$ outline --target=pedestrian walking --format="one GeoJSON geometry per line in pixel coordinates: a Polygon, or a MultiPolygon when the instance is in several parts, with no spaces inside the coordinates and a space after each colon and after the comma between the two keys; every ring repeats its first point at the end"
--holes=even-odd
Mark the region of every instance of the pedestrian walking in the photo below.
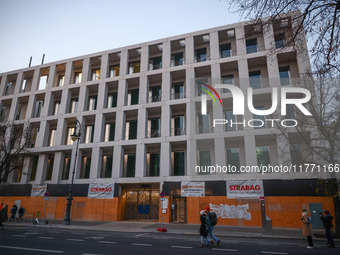
{"type": "Polygon", "coordinates": [[[0,206],[0,211],[3,207],[4,205],[3,201],[0,206]]]}
{"type": "Polygon", "coordinates": [[[215,235],[214,237],[213,231],[214,227],[217,223],[217,216],[215,212],[210,212],[210,207],[206,207],[205,209],[206,217],[208,220],[207,224],[209,231],[209,236],[213,239],[212,242],[212,244],[214,239],[216,242],[218,247],[220,243],[220,241],[215,235]]]}
{"type": "Polygon", "coordinates": [[[0,211],[0,227],[3,229],[4,228],[3,221],[6,221],[8,218],[7,213],[8,215],[8,205],[5,205],[5,207],[4,205],[0,211]]]}
{"type": "Polygon", "coordinates": [[[210,246],[210,241],[211,241],[209,237],[209,232],[208,228],[206,224],[206,217],[205,212],[203,209],[200,213],[200,222],[201,220],[200,231],[201,243],[200,247],[203,248],[206,246],[210,246]]]}
{"type": "Polygon", "coordinates": [[[22,206],[21,206],[18,212],[19,216],[19,218],[21,218],[25,215],[26,209],[22,206]]]}
{"type": "Polygon", "coordinates": [[[16,204],[15,203],[11,209],[11,218],[15,218],[16,214],[18,209],[16,204]]]}
{"type": "Polygon", "coordinates": [[[312,249],[313,247],[312,233],[311,224],[311,219],[308,215],[308,213],[306,209],[303,209],[302,211],[302,215],[301,219],[302,223],[303,236],[306,236],[308,241],[308,246],[306,248],[312,249]]]}
{"type": "Polygon", "coordinates": [[[333,216],[331,216],[329,210],[325,210],[324,213],[324,217],[320,211],[320,213],[319,215],[325,229],[327,239],[329,247],[331,248],[335,248],[334,240],[333,240],[331,232],[331,228],[333,227],[332,220],[333,220],[333,216]]]}

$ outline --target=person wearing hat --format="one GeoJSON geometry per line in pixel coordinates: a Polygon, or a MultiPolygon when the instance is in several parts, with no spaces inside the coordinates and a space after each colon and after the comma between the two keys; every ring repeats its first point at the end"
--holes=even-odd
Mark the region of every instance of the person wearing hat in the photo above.
{"type": "Polygon", "coordinates": [[[333,218],[333,216],[331,216],[329,210],[324,210],[324,217],[320,211],[320,213],[319,215],[325,229],[326,235],[328,242],[329,247],[334,248],[335,248],[334,241],[332,237],[331,230],[331,229],[333,226],[332,222],[333,218]]]}
{"type": "MultiPolygon", "coordinates": [[[[213,230],[214,226],[211,225],[211,220],[212,218],[210,214],[210,207],[206,206],[208,207],[205,207],[205,211],[207,220],[207,225],[209,230],[209,234],[211,238],[217,242],[217,246],[219,246],[220,242],[220,241],[217,237],[213,235],[213,230]]],[[[212,239],[211,242],[213,243],[212,239]]]]}
{"type": "Polygon", "coordinates": [[[206,224],[206,219],[205,212],[203,209],[200,213],[200,219],[201,223],[200,230],[201,243],[200,247],[203,248],[206,246],[210,246],[210,243],[209,232],[208,228],[206,224]]]}

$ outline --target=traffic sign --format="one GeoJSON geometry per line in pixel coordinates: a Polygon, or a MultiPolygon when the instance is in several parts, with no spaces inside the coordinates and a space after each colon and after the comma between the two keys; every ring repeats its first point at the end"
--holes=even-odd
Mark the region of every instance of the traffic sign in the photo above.
{"type": "Polygon", "coordinates": [[[48,197],[49,195],[48,191],[47,193],[46,191],[44,194],[45,197],[48,197]]]}
{"type": "Polygon", "coordinates": [[[165,195],[166,194],[162,191],[160,194],[160,196],[162,199],[165,195]]]}

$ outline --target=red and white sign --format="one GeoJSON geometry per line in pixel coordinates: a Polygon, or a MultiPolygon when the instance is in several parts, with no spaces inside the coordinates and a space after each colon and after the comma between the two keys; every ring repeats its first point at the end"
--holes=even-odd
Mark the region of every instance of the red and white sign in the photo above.
{"type": "Polygon", "coordinates": [[[33,184],[32,187],[31,192],[31,196],[34,197],[39,197],[44,196],[44,195],[47,191],[47,184],[43,185],[33,184]]]}
{"type": "Polygon", "coordinates": [[[237,198],[259,198],[264,196],[263,181],[261,180],[247,180],[243,181],[227,181],[227,198],[232,198],[230,199],[237,198]]]}
{"type": "Polygon", "coordinates": [[[114,191],[114,183],[100,184],[96,183],[91,183],[90,185],[89,183],[88,198],[103,199],[113,199],[114,191]]]}
{"type": "Polygon", "coordinates": [[[181,196],[184,197],[204,197],[205,195],[205,182],[181,182],[181,196]]]}

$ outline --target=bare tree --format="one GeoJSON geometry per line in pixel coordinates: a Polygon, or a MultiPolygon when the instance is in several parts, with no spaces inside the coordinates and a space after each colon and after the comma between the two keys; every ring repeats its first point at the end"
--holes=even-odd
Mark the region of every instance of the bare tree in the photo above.
{"type": "Polygon", "coordinates": [[[13,122],[6,120],[0,120],[0,183],[8,181],[9,178],[12,174],[12,179],[20,179],[22,173],[23,163],[23,156],[27,153],[31,138],[31,129],[28,123],[18,124],[13,124],[13,122]]]}
{"type": "Polygon", "coordinates": [[[227,0],[230,4],[231,8],[234,9],[245,18],[253,19],[257,22],[272,24],[273,21],[281,19],[285,13],[296,11],[300,11],[299,14],[293,16],[294,32],[292,36],[292,40],[286,45],[289,46],[296,43],[300,33],[304,34],[313,41],[313,46],[310,50],[311,56],[321,65],[323,70],[330,70],[335,69],[338,77],[340,74],[340,62],[339,58],[340,44],[340,0],[227,0]],[[266,16],[268,19],[263,20],[266,16]]]}

